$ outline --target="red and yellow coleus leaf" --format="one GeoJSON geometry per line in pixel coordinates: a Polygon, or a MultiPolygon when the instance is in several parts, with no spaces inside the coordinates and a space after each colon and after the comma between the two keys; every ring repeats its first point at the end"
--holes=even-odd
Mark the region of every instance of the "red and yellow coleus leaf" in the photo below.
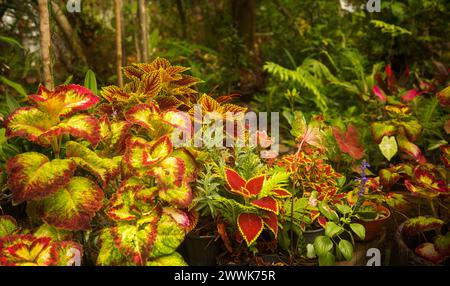
{"type": "Polygon", "coordinates": [[[81,262],[83,254],[83,249],[81,245],[75,242],[71,241],[63,241],[61,242],[56,242],[55,244],[57,248],[58,256],[58,260],[57,265],[60,266],[81,266],[81,262]]]}
{"type": "Polygon", "coordinates": [[[229,168],[225,168],[225,178],[229,187],[231,192],[241,195],[245,197],[253,196],[257,196],[261,192],[263,185],[265,181],[265,175],[261,175],[254,177],[247,181],[240,176],[237,172],[229,168]]]}
{"type": "Polygon", "coordinates": [[[410,141],[414,141],[418,139],[420,136],[422,132],[422,127],[417,120],[409,120],[411,121],[403,122],[402,122],[399,124],[401,129],[406,136],[410,141]]]}
{"type": "Polygon", "coordinates": [[[99,238],[99,251],[96,262],[96,265],[105,266],[123,265],[126,259],[125,255],[120,251],[118,245],[119,241],[116,241],[113,235],[113,228],[103,228],[100,233],[99,238]]]}
{"type": "Polygon", "coordinates": [[[255,196],[259,195],[262,189],[263,185],[265,181],[265,175],[258,175],[260,176],[256,176],[247,181],[245,185],[245,189],[248,191],[251,196],[255,196]]]}
{"type": "Polygon", "coordinates": [[[450,106],[450,86],[447,86],[446,88],[436,94],[436,96],[440,105],[443,107],[447,107],[450,106]]]}
{"type": "Polygon", "coordinates": [[[357,160],[361,159],[364,155],[364,149],[360,142],[359,136],[359,132],[353,124],[350,124],[346,130],[345,135],[338,127],[333,127],[332,131],[341,151],[348,154],[352,158],[357,160]]]}
{"type": "Polygon", "coordinates": [[[414,236],[418,234],[433,230],[440,230],[443,225],[445,225],[444,221],[440,219],[432,217],[419,216],[419,217],[412,218],[406,221],[402,230],[402,233],[407,236],[410,237],[414,236]]]}
{"type": "Polygon", "coordinates": [[[163,213],[160,219],[157,224],[156,231],[156,235],[152,249],[149,256],[153,258],[159,257],[173,253],[180,245],[183,241],[185,237],[186,233],[186,228],[180,224],[178,219],[174,219],[174,214],[163,213]]]}
{"type": "Polygon", "coordinates": [[[100,93],[101,96],[106,99],[109,103],[114,104],[121,104],[128,102],[128,100],[130,100],[131,95],[126,92],[119,87],[117,86],[105,86],[107,87],[103,87],[100,93]]]}
{"type": "Polygon", "coordinates": [[[373,122],[371,125],[371,130],[375,143],[380,144],[384,136],[389,136],[393,135],[397,133],[397,127],[387,122],[373,122]]]}
{"type": "Polygon", "coordinates": [[[263,219],[259,216],[255,214],[247,213],[242,213],[238,215],[237,223],[240,233],[246,242],[248,246],[252,245],[260,235],[264,227],[263,219]]]}
{"type": "Polygon", "coordinates": [[[159,217],[159,215],[155,212],[138,220],[132,224],[120,224],[112,229],[112,233],[115,243],[120,251],[127,257],[137,265],[143,265],[149,256],[149,254],[154,244],[157,233],[156,228],[159,217]]]}
{"type": "Polygon", "coordinates": [[[30,96],[30,97],[42,111],[47,112],[55,117],[66,116],[78,111],[85,110],[95,105],[99,100],[99,98],[93,94],[90,90],[82,86],[73,84],[58,87],[53,91],[49,91],[42,86],[39,87],[38,93],[30,96]]]}
{"type": "Polygon", "coordinates": [[[7,161],[8,185],[12,192],[13,196],[13,203],[18,204],[28,200],[44,198],[54,193],[67,184],[72,176],[76,168],[76,164],[73,160],[65,159],[55,159],[51,161],[44,155],[36,152],[27,152],[14,156],[7,161]]]}
{"type": "Polygon", "coordinates": [[[389,188],[395,184],[400,178],[400,174],[394,169],[388,168],[390,169],[381,169],[379,172],[380,183],[384,186],[383,187],[389,188]]]}
{"type": "Polygon", "coordinates": [[[99,120],[100,136],[100,143],[110,151],[114,152],[116,154],[121,154],[125,147],[125,142],[129,134],[129,129],[132,125],[126,121],[116,121],[110,122],[108,117],[104,116],[99,120]]]}
{"type": "Polygon", "coordinates": [[[47,237],[43,237],[37,238],[31,235],[10,235],[0,239],[0,266],[54,266],[57,264],[58,254],[56,246],[51,243],[51,238],[47,237]]]}
{"type": "Polygon", "coordinates": [[[277,214],[279,213],[279,207],[277,202],[274,198],[270,197],[266,197],[252,201],[251,202],[250,204],[258,208],[277,214]]]}
{"type": "Polygon", "coordinates": [[[272,212],[265,212],[263,218],[262,218],[264,223],[269,230],[275,235],[275,239],[277,237],[278,231],[278,219],[277,215],[272,212]]]}
{"type": "Polygon", "coordinates": [[[126,111],[125,117],[130,123],[139,125],[147,129],[153,130],[155,122],[162,120],[159,109],[156,105],[152,104],[137,104],[127,112],[126,111]]]}
{"type": "Polygon", "coordinates": [[[159,192],[159,198],[164,201],[170,204],[172,204],[178,207],[183,208],[188,207],[191,203],[193,198],[192,191],[189,185],[185,183],[181,184],[183,185],[177,186],[171,186],[166,189],[161,189],[159,192]]]}
{"type": "Polygon", "coordinates": [[[73,141],[66,142],[66,157],[71,158],[75,161],[78,166],[85,169],[89,172],[93,174],[101,181],[103,186],[106,187],[109,181],[119,174],[122,157],[118,156],[113,158],[103,158],[99,156],[93,151],[86,147],[78,143],[73,141]]]}
{"type": "Polygon", "coordinates": [[[418,146],[411,142],[403,135],[400,134],[396,137],[398,145],[401,151],[402,151],[413,157],[419,164],[423,164],[426,163],[426,160],[418,146]]]}
{"type": "Polygon", "coordinates": [[[169,156],[174,157],[182,160],[184,164],[185,173],[184,174],[184,179],[187,183],[195,179],[196,175],[197,165],[196,161],[193,155],[187,150],[183,148],[181,149],[177,149],[173,151],[169,156]]]}
{"type": "Polygon", "coordinates": [[[292,196],[292,195],[288,190],[282,189],[275,189],[270,192],[272,192],[272,196],[273,196],[277,198],[288,198],[292,196]]]}
{"type": "Polygon", "coordinates": [[[430,171],[421,166],[417,166],[414,170],[414,176],[413,181],[409,180],[405,180],[405,186],[412,192],[429,198],[433,198],[443,194],[448,194],[449,191],[447,186],[443,180],[439,179],[430,171]]]}
{"type": "Polygon", "coordinates": [[[149,168],[154,166],[169,156],[173,149],[173,146],[170,140],[167,136],[165,136],[153,142],[149,142],[142,138],[136,137],[130,138],[127,142],[127,146],[125,152],[124,159],[130,169],[137,172],[143,173],[150,170],[149,168]]]}
{"type": "Polygon", "coordinates": [[[249,191],[245,189],[246,181],[246,180],[241,177],[237,172],[231,169],[227,168],[225,168],[225,178],[229,187],[232,192],[239,194],[246,197],[250,195],[249,191]]]}
{"type": "Polygon", "coordinates": [[[435,245],[433,243],[428,242],[424,243],[423,243],[416,247],[415,252],[418,255],[434,263],[441,263],[445,258],[435,249],[435,245]]]}
{"type": "Polygon", "coordinates": [[[156,178],[156,181],[159,187],[164,190],[172,186],[179,187],[184,180],[185,174],[185,168],[184,161],[178,158],[174,157],[168,157],[161,162],[157,166],[153,167],[149,173],[156,178]]]}
{"type": "Polygon", "coordinates": [[[135,220],[150,212],[154,209],[152,202],[158,193],[158,187],[147,187],[138,177],[131,177],[124,181],[119,188],[116,193],[113,194],[105,211],[110,218],[117,221],[128,221],[135,220]]]}
{"type": "Polygon", "coordinates": [[[32,106],[28,106],[17,109],[8,116],[5,121],[6,131],[6,135],[8,138],[17,137],[17,136],[22,137],[32,142],[37,143],[43,146],[49,146],[49,140],[43,140],[40,136],[52,127],[58,123],[58,119],[53,119],[47,114],[43,112],[36,107],[32,106]]]}
{"type": "Polygon", "coordinates": [[[69,134],[75,137],[83,138],[90,142],[92,145],[96,145],[100,139],[100,128],[97,120],[93,115],[89,115],[79,114],[62,121],[57,125],[52,127],[40,136],[50,141],[52,137],[64,134],[69,134]]]}
{"type": "Polygon", "coordinates": [[[446,146],[441,146],[440,148],[441,154],[442,152],[441,158],[443,162],[446,167],[446,168],[450,168],[450,145],[444,145],[446,146]]]}
{"type": "Polygon", "coordinates": [[[67,185],[59,189],[57,192],[41,201],[43,214],[42,215],[43,220],[49,224],[62,229],[71,230],[81,230],[88,229],[91,221],[97,211],[101,208],[103,196],[103,193],[96,183],[84,177],[73,177],[67,185]]]}

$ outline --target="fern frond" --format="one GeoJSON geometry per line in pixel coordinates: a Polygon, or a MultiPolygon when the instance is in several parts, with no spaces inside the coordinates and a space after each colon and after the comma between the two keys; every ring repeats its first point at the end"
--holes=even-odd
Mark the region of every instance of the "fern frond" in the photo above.
{"type": "Polygon", "coordinates": [[[279,188],[285,188],[288,183],[290,175],[290,173],[284,172],[276,172],[269,178],[265,181],[262,189],[259,195],[259,197],[263,197],[268,196],[271,192],[273,190],[279,188]]]}
{"type": "Polygon", "coordinates": [[[390,34],[393,38],[394,37],[401,35],[412,35],[412,33],[406,29],[403,28],[395,25],[391,24],[378,20],[371,20],[370,23],[374,25],[377,28],[381,29],[382,33],[390,34]]]}

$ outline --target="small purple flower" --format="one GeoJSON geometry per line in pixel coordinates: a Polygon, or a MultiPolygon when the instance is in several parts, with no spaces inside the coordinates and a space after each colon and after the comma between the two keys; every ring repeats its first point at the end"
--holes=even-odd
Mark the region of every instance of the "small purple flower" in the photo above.
{"type": "Polygon", "coordinates": [[[361,166],[360,177],[355,180],[359,182],[359,193],[358,191],[359,196],[362,196],[364,194],[365,186],[368,181],[368,179],[366,176],[366,171],[370,166],[364,159],[361,164],[361,166]]]}

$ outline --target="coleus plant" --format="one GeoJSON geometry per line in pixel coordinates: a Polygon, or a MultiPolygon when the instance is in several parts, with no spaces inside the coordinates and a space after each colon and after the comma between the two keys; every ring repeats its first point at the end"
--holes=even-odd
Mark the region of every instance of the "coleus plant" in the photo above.
{"type": "Polygon", "coordinates": [[[75,176],[76,167],[86,168],[98,175],[104,184],[118,169],[118,160],[108,159],[101,159],[97,156],[75,156],[73,152],[74,148],[90,150],[85,145],[95,146],[100,141],[98,120],[94,116],[80,112],[88,109],[95,105],[99,100],[91,91],[81,86],[73,85],[57,87],[54,91],[50,91],[40,86],[37,94],[28,96],[33,105],[19,108],[10,114],[5,121],[8,138],[17,137],[22,137],[44,148],[50,147],[52,151],[49,157],[44,149],[44,153],[34,152],[25,152],[10,158],[7,162],[6,171],[8,175],[7,184],[12,193],[13,204],[28,203],[45,222],[60,228],[70,230],[80,230],[88,228],[91,220],[102,205],[103,191],[96,182],[87,177],[75,176]],[[70,136],[75,139],[84,140],[82,144],[68,140],[70,136]],[[66,151],[65,158],[61,157],[61,151],[65,147],[66,151]]]}
{"type": "Polygon", "coordinates": [[[286,180],[277,178],[279,175],[274,174],[271,178],[267,178],[264,174],[256,176],[248,180],[243,179],[235,170],[229,168],[225,168],[225,178],[230,191],[242,199],[242,210],[237,214],[236,223],[240,233],[246,242],[248,246],[252,245],[259,237],[265,226],[277,237],[278,233],[278,216],[280,212],[280,204],[279,199],[291,197],[291,193],[280,186],[280,182],[286,180]]]}
{"type": "Polygon", "coordinates": [[[57,231],[53,228],[44,224],[33,233],[26,229],[20,229],[15,219],[10,216],[0,216],[0,266],[63,266],[80,265],[83,253],[81,245],[73,241],[62,239],[56,236],[57,231]]]}
{"type": "Polygon", "coordinates": [[[99,253],[97,259],[97,265],[157,265],[168,263],[175,265],[185,265],[184,260],[175,251],[184,239],[186,233],[196,225],[196,216],[186,210],[193,198],[192,191],[189,183],[194,180],[196,164],[193,156],[185,149],[175,149],[168,135],[153,139],[155,135],[153,120],[160,114],[158,108],[151,104],[139,104],[129,110],[124,116],[133,127],[129,130],[135,130],[136,135],[129,131],[131,135],[126,139],[126,145],[123,158],[123,171],[125,178],[106,206],[106,214],[114,222],[111,227],[102,229],[99,238],[99,253]]]}
{"type": "Polygon", "coordinates": [[[443,262],[448,258],[450,258],[450,232],[444,235],[440,233],[441,229],[446,223],[438,218],[421,216],[419,217],[411,218],[405,222],[402,230],[402,234],[406,237],[420,236],[427,232],[433,231],[439,233],[433,237],[433,242],[426,241],[418,245],[415,249],[415,253],[424,258],[434,263],[439,264],[443,262]]]}
{"type": "Polygon", "coordinates": [[[107,100],[108,104],[102,105],[102,110],[120,117],[125,112],[137,104],[144,103],[152,103],[157,104],[162,111],[175,109],[188,110],[196,101],[196,91],[193,86],[201,82],[199,79],[182,73],[190,69],[189,68],[180,66],[173,66],[166,59],[158,58],[150,63],[138,63],[124,68],[124,74],[131,81],[122,88],[115,86],[107,86],[102,89],[101,95],[107,100]]]}

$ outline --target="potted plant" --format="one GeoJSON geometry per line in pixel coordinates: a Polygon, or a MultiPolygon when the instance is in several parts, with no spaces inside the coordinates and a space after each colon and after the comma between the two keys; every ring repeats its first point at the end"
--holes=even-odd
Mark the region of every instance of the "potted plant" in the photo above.
{"type": "Polygon", "coordinates": [[[355,180],[358,182],[358,186],[351,192],[349,192],[348,201],[352,206],[352,210],[355,217],[355,221],[364,226],[365,230],[365,236],[363,240],[365,242],[373,240],[380,235],[383,229],[391,216],[391,211],[386,207],[382,205],[384,197],[380,190],[380,187],[377,178],[368,178],[367,173],[370,166],[364,159],[360,166],[359,177],[355,180]]]}
{"type": "Polygon", "coordinates": [[[430,266],[437,265],[448,265],[450,261],[450,232],[444,221],[430,216],[419,216],[408,220],[401,224],[395,236],[397,241],[399,258],[402,265],[426,265],[430,266]]]}

